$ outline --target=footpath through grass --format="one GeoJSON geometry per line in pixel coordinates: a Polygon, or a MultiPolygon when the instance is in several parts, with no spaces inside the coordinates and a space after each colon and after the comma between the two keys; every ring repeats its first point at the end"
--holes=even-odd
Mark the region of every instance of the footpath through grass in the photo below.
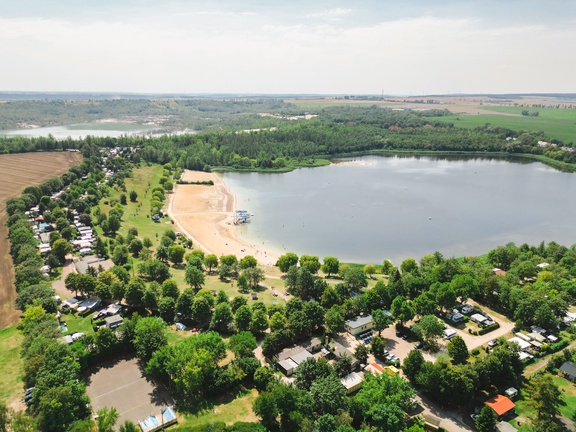
{"type": "Polygon", "coordinates": [[[8,404],[20,398],[24,393],[22,379],[22,372],[23,362],[20,356],[20,347],[24,338],[16,326],[12,326],[0,331],[0,402],[7,402],[8,404]]]}

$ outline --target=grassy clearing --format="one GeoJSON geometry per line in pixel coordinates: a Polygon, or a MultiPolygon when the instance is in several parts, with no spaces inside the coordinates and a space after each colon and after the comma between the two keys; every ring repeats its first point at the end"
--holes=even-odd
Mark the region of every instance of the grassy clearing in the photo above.
{"type": "Polygon", "coordinates": [[[544,131],[550,138],[560,140],[566,143],[573,142],[576,135],[576,109],[531,108],[517,107],[482,107],[482,109],[494,111],[494,114],[471,115],[463,114],[459,115],[434,118],[442,122],[451,122],[457,127],[470,129],[487,124],[505,127],[518,131],[524,130],[533,132],[544,131]],[[522,109],[531,112],[539,111],[539,116],[521,116],[522,109]]]}
{"type": "Polygon", "coordinates": [[[178,429],[186,430],[186,428],[192,427],[214,422],[224,422],[229,425],[239,421],[249,422],[258,420],[252,410],[252,404],[259,393],[253,388],[235,397],[228,395],[213,399],[206,400],[206,407],[195,414],[190,414],[182,416],[179,421],[178,429]]]}
{"type": "Polygon", "coordinates": [[[20,346],[24,338],[21,333],[17,330],[16,326],[12,326],[0,331],[0,401],[9,403],[23,396],[22,371],[23,363],[20,354],[20,346]]]}

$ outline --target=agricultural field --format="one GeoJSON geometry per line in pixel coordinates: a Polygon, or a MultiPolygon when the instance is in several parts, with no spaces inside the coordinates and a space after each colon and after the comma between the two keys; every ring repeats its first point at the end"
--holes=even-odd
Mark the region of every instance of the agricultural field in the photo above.
{"type": "Polygon", "coordinates": [[[33,153],[0,155],[0,304],[2,313],[0,313],[0,329],[8,326],[17,322],[20,313],[14,307],[16,295],[13,283],[14,277],[13,264],[8,252],[9,248],[7,240],[8,233],[6,225],[7,217],[5,210],[5,203],[7,199],[18,196],[26,187],[38,185],[51,178],[60,176],[70,168],[82,162],[82,155],[77,152],[52,152],[50,153],[33,153]]]}
{"type": "Polygon", "coordinates": [[[457,127],[466,128],[473,128],[484,125],[488,123],[492,125],[506,127],[518,131],[524,130],[532,132],[543,131],[550,137],[561,141],[567,144],[576,142],[576,109],[570,109],[518,107],[507,107],[481,106],[483,112],[490,111],[494,113],[490,114],[483,113],[478,115],[460,114],[452,116],[434,118],[438,121],[452,123],[457,127]],[[525,109],[530,113],[539,112],[538,116],[529,115],[525,116],[520,113],[525,109]]]}

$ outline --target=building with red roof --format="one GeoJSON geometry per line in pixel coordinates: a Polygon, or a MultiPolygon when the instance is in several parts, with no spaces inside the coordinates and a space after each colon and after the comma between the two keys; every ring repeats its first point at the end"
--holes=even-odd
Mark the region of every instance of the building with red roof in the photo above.
{"type": "Polygon", "coordinates": [[[514,402],[506,396],[501,395],[497,395],[487,401],[484,403],[494,410],[498,417],[500,418],[513,413],[515,406],[514,402]]]}

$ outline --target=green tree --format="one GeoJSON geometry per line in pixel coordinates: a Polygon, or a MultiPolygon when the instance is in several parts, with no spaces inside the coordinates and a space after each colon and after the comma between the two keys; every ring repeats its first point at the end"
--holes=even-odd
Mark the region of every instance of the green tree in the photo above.
{"type": "Polygon", "coordinates": [[[234,321],[237,331],[245,331],[249,330],[252,317],[252,311],[250,307],[245,305],[239,307],[235,314],[234,321]]]}
{"type": "Polygon", "coordinates": [[[241,306],[246,305],[248,303],[246,298],[242,296],[235,296],[230,303],[230,307],[233,313],[237,313],[236,312],[241,306]]]}
{"type": "Polygon", "coordinates": [[[123,425],[120,426],[119,431],[120,432],[138,432],[142,431],[132,422],[128,420],[126,420],[123,425]]]}
{"type": "Polygon", "coordinates": [[[128,263],[129,253],[129,252],[128,248],[124,245],[119,245],[114,248],[113,253],[111,258],[113,262],[116,266],[122,266],[128,263]]]}
{"type": "Polygon", "coordinates": [[[332,374],[325,377],[317,378],[310,387],[310,394],[314,402],[315,413],[316,412],[321,415],[329,413],[334,415],[347,408],[348,404],[347,397],[347,393],[346,389],[337,376],[332,374]]]}
{"type": "Polygon", "coordinates": [[[563,403],[562,393],[550,373],[546,373],[532,378],[529,382],[525,389],[527,394],[526,403],[536,411],[536,422],[544,424],[548,422],[554,422],[560,412],[559,408],[563,403]]]}
{"type": "Polygon", "coordinates": [[[256,339],[252,333],[248,331],[243,331],[231,336],[229,340],[229,348],[234,354],[236,358],[249,357],[254,357],[254,351],[257,347],[256,339]]]}
{"type": "Polygon", "coordinates": [[[65,263],[66,255],[72,252],[72,246],[66,239],[60,239],[55,241],[52,247],[52,252],[58,259],[61,263],[65,263]]]}
{"type": "Polygon", "coordinates": [[[185,248],[179,245],[173,245],[168,248],[168,252],[170,260],[176,266],[182,264],[184,258],[185,252],[185,248]]]}
{"type": "Polygon", "coordinates": [[[208,268],[208,272],[212,274],[212,269],[217,267],[218,263],[218,259],[216,255],[214,254],[209,254],[205,256],[204,261],[204,265],[208,268]]]}
{"type": "Polygon", "coordinates": [[[317,361],[314,357],[309,357],[302,362],[294,372],[294,384],[297,388],[308,391],[315,380],[319,378],[334,374],[334,370],[323,357],[317,361]]]}
{"type": "Polygon", "coordinates": [[[373,278],[373,276],[376,272],[376,266],[372,264],[369,264],[365,265],[363,270],[367,277],[371,279],[373,278]]]}
{"type": "Polygon", "coordinates": [[[344,278],[344,282],[349,288],[352,293],[357,292],[364,288],[368,285],[366,275],[363,270],[357,267],[349,267],[343,276],[344,278]]]}
{"type": "Polygon", "coordinates": [[[438,304],[442,309],[446,310],[450,310],[455,306],[457,298],[456,299],[456,294],[454,290],[450,284],[441,284],[438,288],[436,295],[436,299],[438,304]]]}
{"type": "Polygon", "coordinates": [[[367,364],[368,357],[370,353],[368,346],[363,344],[359,344],[355,349],[354,356],[361,364],[367,364]]]}
{"type": "Polygon", "coordinates": [[[329,256],[324,258],[323,263],[321,269],[325,274],[326,272],[327,277],[331,277],[332,274],[337,274],[339,271],[340,262],[337,258],[332,256],[329,256]]]}
{"type": "Polygon", "coordinates": [[[243,270],[250,268],[257,267],[258,263],[256,259],[252,256],[248,255],[244,257],[239,261],[239,268],[243,270]]]}
{"type": "Polygon", "coordinates": [[[269,325],[266,312],[260,309],[255,309],[253,313],[252,319],[250,325],[250,330],[257,335],[261,335],[267,330],[269,325]]]}
{"type": "Polygon", "coordinates": [[[475,428],[479,432],[492,432],[495,430],[498,420],[496,414],[492,408],[486,405],[484,405],[480,411],[476,420],[475,428]]]}
{"type": "Polygon", "coordinates": [[[141,318],[136,325],[133,343],[136,349],[137,354],[142,360],[147,361],[151,358],[154,352],[167,345],[166,325],[162,319],[150,317],[150,318],[141,318]]]}
{"type": "Polygon", "coordinates": [[[126,288],[124,295],[127,304],[134,307],[139,307],[143,306],[143,301],[144,293],[146,288],[145,284],[143,280],[139,278],[132,278],[126,288]]]}
{"type": "Polygon", "coordinates": [[[346,354],[342,354],[335,359],[333,366],[336,373],[338,377],[342,378],[346,376],[352,372],[352,357],[346,354]]]}
{"type": "Polygon", "coordinates": [[[225,302],[216,305],[213,313],[211,322],[210,327],[218,331],[227,331],[234,318],[229,304],[225,302]]]}
{"type": "Polygon", "coordinates": [[[295,266],[298,262],[298,257],[295,253],[289,252],[279,257],[276,263],[276,265],[283,273],[287,272],[290,267],[295,266]]]}
{"type": "Polygon", "coordinates": [[[426,315],[421,318],[419,322],[413,326],[413,332],[424,342],[430,345],[435,345],[438,338],[440,338],[443,334],[444,328],[444,324],[437,319],[435,315],[426,315]]]}
{"type": "Polygon", "coordinates": [[[246,276],[251,288],[254,290],[258,287],[259,283],[264,280],[265,277],[264,272],[261,268],[257,267],[249,267],[244,270],[243,274],[246,276]]]}
{"type": "Polygon", "coordinates": [[[98,410],[96,418],[96,424],[98,432],[114,432],[114,427],[119,417],[118,411],[113,407],[111,408],[105,407],[98,410]]]}
{"type": "Polygon", "coordinates": [[[386,347],[386,343],[385,339],[378,336],[376,336],[371,339],[370,344],[371,342],[371,350],[375,357],[382,359],[384,358],[384,354],[386,347]]]}
{"type": "Polygon", "coordinates": [[[170,297],[174,299],[175,300],[177,300],[180,293],[177,283],[174,280],[170,279],[166,279],[162,284],[162,296],[166,297],[170,297]]]}
{"type": "Polygon", "coordinates": [[[285,316],[280,312],[276,312],[271,316],[269,324],[272,331],[280,331],[285,329],[286,327],[287,321],[285,316]]]}
{"type": "Polygon", "coordinates": [[[311,274],[315,274],[320,270],[321,266],[318,256],[306,255],[305,254],[300,257],[299,261],[302,268],[306,268],[311,274]]]}
{"type": "Polygon", "coordinates": [[[391,309],[392,317],[402,325],[407,322],[414,318],[415,312],[410,302],[406,300],[401,296],[397,296],[392,303],[391,309]]]}
{"type": "Polygon", "coordinates": [[[374,330],[378,332],[378,336],[381,336],[381,332],[387,328],[392,324],[392,320],[390,316],[389,316],[380,309],[377,309],[372,312],[372,318],[373,326],[374,330]]]}
{"type": "Polygon", "coordinates": [[[345,321],[339,306],[335,305],[330,308],[326,313],[324,318],[325,320],[325,328],[327,333],[333,335],[344,331],[344,327],[345,321]]]}
{"type": "Polygon", "coordinates": [[[176,312],[176,303],[173,297],[166,296],[161,298],[158,302],[158,311],[161,317],[168,323],[172,323],[176,312]]]}
{"type": "Polygon", "coordinates": [[[194,266],[187,265],[185,273],[185,279],[188,284],[196,290],[200,290],[204,286],[205,278],[203,272],[194,266]]]}
{"type": "Polygon", "coordinates": [[[454,336],[448,344],[447,346],[448,352],[450,356],[456,364],[461,363],[466,363],[470,355],[466,344],[463,338],[459,336],[454,336]]]}
{"type": "Polygon", "coordinates": [[[404,373],[410,381],[414,382],[416,376],[420,371],[425,361],[421,352],[417,349],[412,349],[408,354],[404,360],[402,365],[402,369],[404,373]]]}
{"type": "Polygon", "coordinates": [[[130,201],[132,202],[136,202],[138,197],[137,191],[131,190],[129,194],[130,201]]]}

